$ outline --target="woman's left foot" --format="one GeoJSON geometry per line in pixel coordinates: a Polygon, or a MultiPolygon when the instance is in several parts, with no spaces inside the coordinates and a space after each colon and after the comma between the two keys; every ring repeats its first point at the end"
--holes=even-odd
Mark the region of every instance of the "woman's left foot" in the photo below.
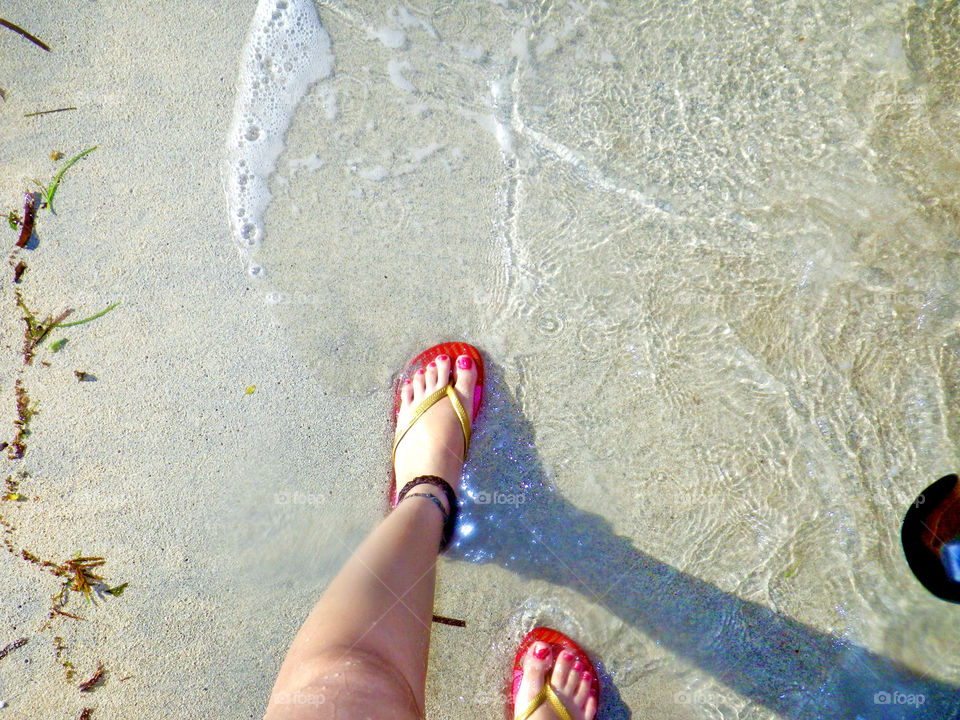
{"type": "MultiPolygon", "coordinates": [[[[550,644],[543,642],[534,642],[528,649],[522,664],[523,676],[515,700],[515,716],[524,712],[548,681],[555,694],[574,720],[593,720],[597,710],[597,698],[592,690],[593,676],[586,664],[570,652],[562,650],[555,656],[550,644]]],[[[549,702],[544,702],[529,716],[529,720],[560,720],[549,702]]]]}
{"type": "MultiPolygon", "coordinates": [[[[443,478],[456,491],[464,461],[464,439],[459,419],[449,398],[443,398],[428,409],[407,432],[396,449],[394,462],[397,490],[418,476],[433,475],[443,478]]],[[[401,382],[397,429],[406,428],[414,411],[427,396],[446,385],[454,378],[454,388],[461,403],[468,413],[473,406],[474,391],[478,374],[476,363],[467,355],[461,355],[454,362],[448,355],[440,354],[424,368],[417,370],[411,378],[401,382]]],[[[416,492],[429,493],[439,498],[446,508],[446,496],[431,484],[416,485],[416,492]]]]}

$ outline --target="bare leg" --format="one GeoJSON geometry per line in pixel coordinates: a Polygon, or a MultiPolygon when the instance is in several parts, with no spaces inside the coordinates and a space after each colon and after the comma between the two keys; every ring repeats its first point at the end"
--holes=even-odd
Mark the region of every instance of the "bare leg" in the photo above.
{"type": "MultiPolygon", "coordinates": [[[[436,555],[442,532],[442,514],[429,498],[407,497],[364,541],[327,588],[294,639],[278,675],[265,716],[266,720],[301,720],[333,717],[402,719],[423,717],[425,680],[434,591],[436,555]]],[[[463,439],[451,402],[442,399],[421,417],[398,446],[395,466],[398,488],[419,475],[438,475],[456,488],[462,467],[463,439]]],[[[446,383],[452,371],[451,358],[442,356],[402,386],[399,428],[424,396],[446,383]]],[[[456,388],[464,407],[471,407],[477,372],[468,356],[457,359],[456,388]]],[[[446,506],[446,498],[435,486],[419,485],[414,492],[434,495],[446,506]]]]}

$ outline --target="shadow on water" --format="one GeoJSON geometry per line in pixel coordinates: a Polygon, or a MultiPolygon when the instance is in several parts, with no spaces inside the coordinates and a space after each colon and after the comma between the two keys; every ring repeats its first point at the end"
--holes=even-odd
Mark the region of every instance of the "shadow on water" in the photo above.
{"type": "MultiPolygon", "coordinates": [[[[450,559],[496,563],[521,575],[571,587],[738,692],[788,719],[842,718],[868,720],[951,720],[960,717],[960,696],[954,686],[932,679],[867,649],[808,626],[754,602],[744,600],[662,562],[636,548],[628,537],[617,536],[605,518],[579,510],[548,486],[533,443],[534,433],[503,386],[501,370],[488,362],[489,394],[473,457],[484,456],[484,462],[470,471],[469,484],[475,498],[480,490],[524,494],[522,506],[465,501],[462,528],[475,527],[449,550],[450,559]],[[893,692],[923,697],[923,704],[897,704],[893,692]]],[[[626,709],[603,704],[603,715],[622,717],[626,709]]]]}

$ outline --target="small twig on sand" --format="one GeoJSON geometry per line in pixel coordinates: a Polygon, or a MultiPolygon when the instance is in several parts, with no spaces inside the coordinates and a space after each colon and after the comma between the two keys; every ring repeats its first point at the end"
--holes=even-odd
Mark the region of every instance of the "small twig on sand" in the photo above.
{"type": "Polygon", "coordinates": [[[44,50],[50,53],[50,47],[42,41],[22,28],[4,19],[0,18],[0,25],[1,25],[19,34],[44,50]]]}
{"type": "Polygon", "coordinates": [[[33,117],[56,113],[67,111],[77,110],[77,107],[69,106],[71,107],[66,107],[42,111],[40,111],[24,114],[24,117],[33,117]]]}
{"type": "Polygon", "coordinates": [[[462,620],[437,615],[433,615],[432,619],[435,623],[447,625],[457,627],[466,627],[466,622],[462,620]]]}

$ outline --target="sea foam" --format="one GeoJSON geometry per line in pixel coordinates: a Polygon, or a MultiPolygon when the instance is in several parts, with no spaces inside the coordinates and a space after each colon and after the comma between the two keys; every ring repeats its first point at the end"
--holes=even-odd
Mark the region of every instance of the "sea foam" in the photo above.
{"type": "MultiPolygon", "coordinates": [[[[234,114],[227,145],[227,160],[224,177],[228,213],[234,237],[241,249],[247,253],[261,242],[263,235],[263,214],[270,200],[268,182],[283,147],[284,137],[298,103],[310,85],[332,73],[334,59],[329,36],[321,24],[313,0],[260,0],[255,11],[241,61],[234,114]]],[[[253,275],[262,274],[263,269],[248,256],[249,270],[253,275]]]]}

